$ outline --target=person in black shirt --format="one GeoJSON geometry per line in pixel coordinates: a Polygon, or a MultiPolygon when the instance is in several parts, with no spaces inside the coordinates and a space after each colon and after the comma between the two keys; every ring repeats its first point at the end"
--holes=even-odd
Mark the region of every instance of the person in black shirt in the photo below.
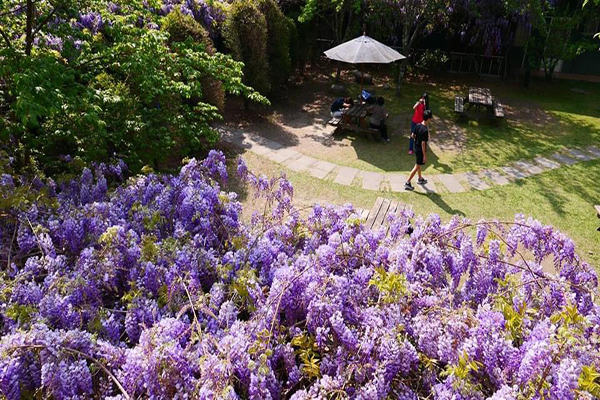
{"type": "Polygon", "coordinates": [[[415,190],[411,183],[412,178],[418,173],[418,184],[424,184],[428,181],[422,177],[421,170],[421,166],[427,162],[427,144],[429,137],[428,126],[432,116],[431,110],[425,110],[423,114],[423,122],[415,127],[413,134],[415,142],[415,147],[416,163],[410,174],[405,186],[405,190],[415,190]]]}
{"type": "Polygon", "coordinates": [[[340,118],[342,115],[342,109],[351,107],[353,104],[353,100],[349,97],[344,98],[340,97],[335,99],[331,106],[330,110],[331,112],[331,116],[335,118],[340,118]]]}

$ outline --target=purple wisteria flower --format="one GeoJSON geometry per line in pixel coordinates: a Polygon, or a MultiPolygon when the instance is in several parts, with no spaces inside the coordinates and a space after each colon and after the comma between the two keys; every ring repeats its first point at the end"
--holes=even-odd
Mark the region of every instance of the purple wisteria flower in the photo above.
{"type": "Polygon", "coordinates": [[[53,398],[249,398],[450,399],[593,398],[581,378],[600,369],[600,306],[597,299],[597,275],[593,268],[578,257],[571,239],[537,221],[518,214],[513,221],[472,221],[457,216],[445,222],[437,214],[422,218],[406,208],[389,218],[390,232],[367,230],[352,206],[315,205],[305,214],[293,208],[293,185],[284,177],[255,176],[240,159],[237,172],[255,194],[250,200],[260,212],[245,216],[235,193],[226,193],[220,185],[227,179],[228,167],[223,153],[212,150],[205,160],[190,159],[178,174],[148,174],[128,177],[124,163],[89,165],[71,180],[28,179],[6,173],[0,176],[0,199],[27,186],[35,197],[28,205],[7,205],[0,220],[0,260],[12,259],[0,276],[0,394],[11,400],[33,393],[53,398]],[[552,275],[541,265],[553,265],[552,275]]]}

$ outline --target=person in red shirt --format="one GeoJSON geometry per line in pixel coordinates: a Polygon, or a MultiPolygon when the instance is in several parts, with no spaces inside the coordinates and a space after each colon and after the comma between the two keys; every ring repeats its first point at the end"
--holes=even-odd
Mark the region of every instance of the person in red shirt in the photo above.
{"type": "Polygon", "coordinates": [[[417,125],[423,122],[423,114],[425,110],[429,110],[429,104],[428,97],[427,93],[424,93],[421,98],[417,101],[413,107],[414,113],[411,121],[409,149],[409,154],[413,154],[414,146],[414,130],[417,125]]]}

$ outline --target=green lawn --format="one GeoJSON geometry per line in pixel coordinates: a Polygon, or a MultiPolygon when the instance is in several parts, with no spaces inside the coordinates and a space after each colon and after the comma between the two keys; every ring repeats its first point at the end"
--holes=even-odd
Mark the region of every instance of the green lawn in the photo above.
{"type": "MultiPolygon", "coordinates": [[[[453,214],[463,215],[475,221],[481,218],[511,220],[517,212],[538,218],[542,223],[552,225],[572,238],[576,243],[580,255],[600,270],[600,233],[595,230],[600,225],[593,208],[593,203],[600,203],[600,187],[598,183],[600,175],[600,161],[596,160],[554,170],[501,187],[497,187],[489,190],[452,194],[386,193],[367,191],[358,188],[339,185],[334,183],[315,179],[304,173],[295,173],[252,153],[243,155],[251,169],[271,176],[278,175],[283,168],[294,185],[296,202],[300,207],[309,206],[315,202],[341,204],[351,201],[356,207],[370,208],[378,196],[395,199],[405,204],[411,205],[416,213],[423,215],[434,212],[440,214],[445,221],[453,214]]],[[[253,202],[243,190],[240,197],[250,210],[253,206],[253,202]]],[[[238,192],[239,186],[235,185],[231,187],[238,192]]]]}
{"type": "MultiPolygon", "coordinates": [[[[450,78],[442,82],[425,83],[420,81],[404,84],[402,97],[395,96],[393,89],[386,91],[379,87],[373,89],[385,97],[388,110],[402,120],[399,127],[392,126],[390,130],[397,131],[389,146],[369,141],[363,135],[347,134],[342,136],[351,138],[354,154],[332,148],[329,153],[313,155],[335,163],[373,171],[407,171],[413,166],[414,159],[406,155],[408,140],[403,136],[406,132],[413,104],[423,92],[429,92],[433,114],[453,122],[457,119],[453,111],[455,94],[465,95],[469,86],[489,87],[493,93],[507,108],[509,118],[499,121],[491,121],[485,117],[457,122],[467,138],[462,152],[433,152],[430,156],[430,163],[425,170],[428,174],[473,171],[506,165],[513,161],[524,159],[532,159],[539,155],[548,155],[573,147],[584,147],[600,143],[600,84],[572,82],[548,82],[533,79],[529,88],[523,88],[514,83],[507,83],[497,80],[483,80],[472,78],[450,78]],[[572,92],[573,88],[586,90],[587,94],[572,92]]],[[[352,93],[359,93],[359,84],[346,83],[352,93]]],[[[436,132],[433,128],[432,141],[436,141],[436,132]]]]}

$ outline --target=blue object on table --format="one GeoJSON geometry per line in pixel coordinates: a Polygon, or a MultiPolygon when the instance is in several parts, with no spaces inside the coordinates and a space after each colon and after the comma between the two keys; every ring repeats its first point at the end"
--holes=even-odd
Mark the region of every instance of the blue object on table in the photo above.
{"type": "Polygon", "coordinates": [[[372,97],[372,94],[369,92],[365,90],[363,90],[361,94],[362,97],[365,101],[372,97]]]}

